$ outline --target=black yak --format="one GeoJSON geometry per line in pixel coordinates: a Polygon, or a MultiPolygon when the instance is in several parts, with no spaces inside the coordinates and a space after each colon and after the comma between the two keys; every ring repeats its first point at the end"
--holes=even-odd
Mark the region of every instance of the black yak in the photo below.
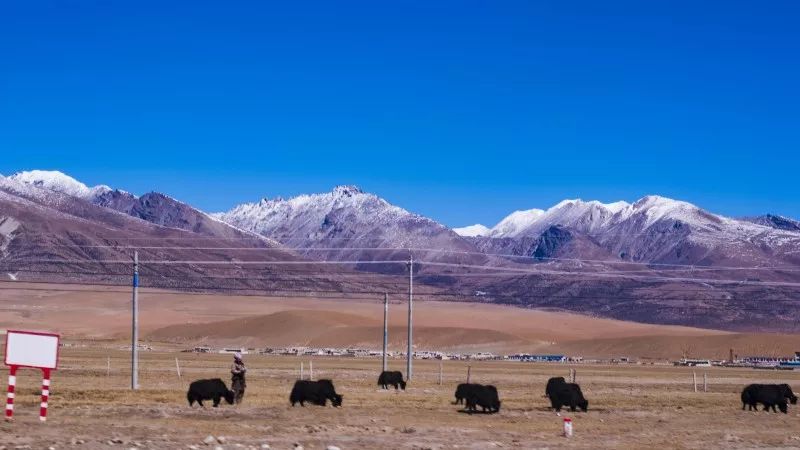
{"type": "Polygon", "coordinates": [[[470,414],[476,411],[478,406],[480,406],[484,412],[494,413],[499,412],[501,404],[496,387],[492,385],[485,385],[475,384],[468,388],[465,396],[466,408],[470,414]]]}
{"type": "Polygon", "coordinates": [[[559,412],[563,406],[569,406],[571,412],[575,412],[577,407],[578,408],[585,412],[588,410],[588,402],[584,397],[579,385],[574,383],[555,383],[548,395],[550,399],[552,408],[557,412],[559,412]]]}
{"type": "Polygon", "coordinates": [[[228,404],[234,404],[234,393],[228,389],[224,382],[220,378],[210,379],[198,380],[191,383],[187,393],[187,397],[190,407],[196,402],[203,408],[202,400],[213,400],[213,406],[218,407],[223,397],[228,404]]]}
{"type": "Polygon", "coordinates": [[[303,380],[297,380],[290,394],[290,401],[293,407],[298,401],[303,407],[305,402],[309,402],[324,407],[329,399],[334,407],[341,407],[343,396],[336,393],[332,381],[328,379],[322,379],[317,381],[303,380]]]}
{"type": "Polygon", "coordinates": [[[388,386],[393,386],[397,391],[398,387],[405,390],[406,386],[406,383],[403,379],[402,373],[398,371],[385,371],[380,374],[377,385],[381,385],[383,389],[388,389],[388,386]]]}
{"type": "Polygon", "coordinates": [[[475,386],[481,386],[477,384],[462,383],[458,385],[455,394],[455,400],[454,404],[462,404],[466,398],[475,388],[475,386]]]}
{"type": "Polygon", "coordinates": [[[796,404],[797,398],[792,389],[788,384],[751,384],[744,388],[741,394],[742,406],[743,411],[747,406],[749,410],[758,410],[757,406],[758,402],[764,405],[764,411],[770,411],[777,412],[776,406],[784,413],[788,413],[788,407],[787,403],[796,404]]]}
{"type": "Polygon", "coordinates": [[[548,380],[546,387],[545,393],[545,397],[551,397],[551,394],[555,391],[557,387],[561,385],[566,384],[566,381],[564,377],[553,377],[548,380]]]}

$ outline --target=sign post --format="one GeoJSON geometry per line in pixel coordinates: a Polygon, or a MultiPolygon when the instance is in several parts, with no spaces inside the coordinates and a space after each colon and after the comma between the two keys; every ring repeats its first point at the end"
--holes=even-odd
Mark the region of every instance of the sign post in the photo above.
{"type": "Polygon", "coordinates": [[[9,421],[13,420],[17,371],[21,368],[32,368],[41,370],[43,376],[40,409],[40,421],[46,421],[51,380],[51,371],[57,369],[59,353],[60,335],[51,333],[12,330],[8,330],[6,336],[5,357],[4,362],[9,368],[9,375],[5,419],[9,421]]]}

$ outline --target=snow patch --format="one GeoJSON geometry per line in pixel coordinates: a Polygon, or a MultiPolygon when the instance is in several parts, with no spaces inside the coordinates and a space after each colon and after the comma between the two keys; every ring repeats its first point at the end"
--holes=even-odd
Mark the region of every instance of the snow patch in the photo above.
{"type": "Polygon", "coordinates": [[[468,226],[453,229],[454,232],[461,236],[468,237],[472,237],[485,236],[489,235],[491,230],[487,227],[481,224],[476,224],[468,226]]]}
{"type": "Polygon", "coordinates": [[[7,249],[14,237],[13,234],[18,229],[21,224],[13,218],[9,217],[0,218],[0,256],[6,256],[7,249]]]}
{"type": "Polygon", "coordinates": [[[101,194],[113,190],[109,187],[104,185],[89,187],[77,180],[61,172],[56,171],[32,170],[17,173],[7,178],[18,182],[51,190],[84,199],[91,199],[101,194]]]}
{"type": "Polygon", "coordinates": [[[512,213],[501,221],[491,229],[490,234],[493,237],[512,237],[516,235],[533,224],[545,214],[545,211],[540,209],[531,209],[529,210],[520,210],[512,213]]]}

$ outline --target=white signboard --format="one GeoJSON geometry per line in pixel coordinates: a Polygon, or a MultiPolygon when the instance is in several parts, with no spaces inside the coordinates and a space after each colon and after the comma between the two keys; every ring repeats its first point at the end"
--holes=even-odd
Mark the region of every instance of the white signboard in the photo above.
{"type": "Polygon", "coordinates": [[[59,344],[60,336],[56,334],[22,331],[7,330],[6,340],[5,365],[12,366],[28,367],[46,369],[56,369],[58,364],[59,344]]]}

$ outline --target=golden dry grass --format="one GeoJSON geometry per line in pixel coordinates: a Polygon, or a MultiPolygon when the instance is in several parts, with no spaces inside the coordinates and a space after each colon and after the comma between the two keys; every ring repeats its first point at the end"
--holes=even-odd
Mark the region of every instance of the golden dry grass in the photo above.
{"type": "MultiPolygon", "coordinates": [[[[504,404],[499,415],[466,415],[452,404],[454,386],[465,379],[467,362],[444,361],[444,385],[438,385],[438,361],[417,361],[414,379],[406,392],[381,391],[375,384],[380,361],[374,359],[289,357],[248,355],[248,388],[243,406],[200,409],[188,407],[184,394],[190,380],[217,376],[227,380],[229,356],[188,354],[170,350],[142,353],[141,391],[129,391],[128,355],[109,342],[104,349],[96,341],[91,348],[64,348],[62,366],[53,379],[50,419],[47,424],[37,424],[39,375],[33,370],[20,372],[16,422],[0,424],[0,442],[10,448],[26,444],[36,448],[108,448],[110,439],[119,439],[118,449],[140,445],[144,448],[169,449],[199,445],[208,434],[227,437],[224,449],[269,444],[275,449],[288,449],[300,442],[307,449],[322,449],[331,444],[343,449],[364,448],[613,448],[744,448],[800,445],[800,416],[793,406],[788,414],[742,412],[738,393],[747,382],[786,382],[800,386],[800,373],[717,368],[695,369],[701,381],[703,372],[708,373],[710,393],[693,393],[691,386],[692,369],[649,365],[620,366],[539,364],[508,362],[471,362],[473,381],[497,385],[504,404]],[[591,407],[588,413],[565,413],[575,420],[575,436],[569,440],[560,436],[562,419],[549,410],[542,394],[547,377],[567,374],[569,367],[574,367],[591,407]],[[344,399],[344,407],[289,407],[287,394],[298,375],[300,361],[313,361],[316,378],[332,378],[344,399]],[[183,378],[179,380],[174,369],[176,356],[182,366],[183,378]],[[71,445],[74,438],[86,441],[80,446],[71,445]],[[107,375],[107,358],[111,358],[111,375],[107,375]]],[[[403,360],[391,360],[390,368],[404,370],[403,360]]]]}

